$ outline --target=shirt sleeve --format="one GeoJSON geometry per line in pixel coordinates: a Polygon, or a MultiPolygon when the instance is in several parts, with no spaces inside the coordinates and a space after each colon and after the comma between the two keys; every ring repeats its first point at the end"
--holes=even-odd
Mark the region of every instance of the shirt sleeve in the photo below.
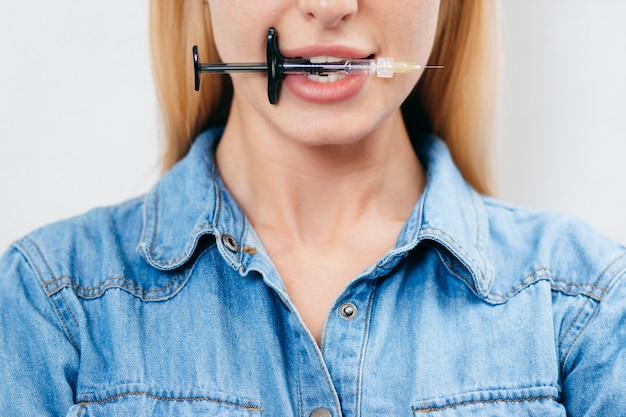
{"type": "Polygon", "coordinates": [[[626,415],[626,276],[624,272],[596,306],[589,321],[581,323],[578,337],[567,356],[564,366],[563,381],[563,401],[570,416],[608,417],[626,415]]]}
{"type": "Polygon", "coordinates": [[[74,402],[74,395],[79,356],[77,346],[70,338],[62,319],[55,310],[55,305],[47,296],[35,269],[31,267],[26,255],[13,247],[0,260],[0,416],[65,416],[74,402]]]}

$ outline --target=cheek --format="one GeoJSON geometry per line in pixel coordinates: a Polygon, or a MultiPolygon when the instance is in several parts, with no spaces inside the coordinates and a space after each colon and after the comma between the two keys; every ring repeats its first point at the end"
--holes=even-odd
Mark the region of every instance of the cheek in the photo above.
{"type": "Polygon", "coordinates": [[[394,29],[387,32],[390,36],[390,41],[400,48],[412,58],[422,61],[430,54],[436,32],[439,14],[439,1],[429,0],[413,1],[399,1],[396,5],[396,9],[389,12],[385,21],[385,26],[394,29]]]}
{"type": "Polygon", "coordinates": [[[259,6],[256,1],[244,0],[209,0],[212,27],[214,40],[221,57],[226,62],[249,62],[264,58],[264,49],[266,34],[268,26],[263,17],[267,14],[262,11],[268,6],[259,6]]]}

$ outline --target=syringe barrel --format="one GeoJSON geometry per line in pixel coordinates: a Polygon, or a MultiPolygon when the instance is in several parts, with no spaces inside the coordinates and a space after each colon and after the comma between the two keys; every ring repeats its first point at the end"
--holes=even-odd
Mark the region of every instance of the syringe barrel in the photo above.
{"type": "Polygon", "coordinates": [[[369,75],[376,72],[376,65],[374,60],[366,59],[352,59],[344,61],[321,63],[313,63],[304,59],[286,59],[283,65],[285,74],[301,74],[324,75],[336,74],[359,75],[369,75]]]}

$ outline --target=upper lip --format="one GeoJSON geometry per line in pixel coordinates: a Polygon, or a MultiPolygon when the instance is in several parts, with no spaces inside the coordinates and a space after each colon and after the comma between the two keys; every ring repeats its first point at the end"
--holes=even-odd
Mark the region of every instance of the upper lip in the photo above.
{"type": "Polygon", "coordinates": [[[281,50],[281,54],[286,57],[295,58],[307,58],[319,56],[328,56],[338,58],[353,59],[364,58],[373,56],[374,55],[370,52],[360,48],[339,45],[331,46],[312,45],[314,46],[308,46],[290,49],[281,50]]]}

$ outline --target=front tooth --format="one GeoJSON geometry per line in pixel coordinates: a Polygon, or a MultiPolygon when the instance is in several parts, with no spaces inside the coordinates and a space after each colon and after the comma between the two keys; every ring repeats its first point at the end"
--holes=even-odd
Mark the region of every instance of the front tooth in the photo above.
{"type": "Polygon", "coordinates": [[[317,56],[309,58],[309,61],[314,64],[319,64],[331,62],[340,62],[345,61],[345,59],[336,57],[328,56],[317,56]]]}
{"type": "Polygon", "coordinates": [[[326,77],[328,78],[328,82],[331,83],[336,82],[338,79],[338,75],[336,74],[330,74],[326,77]]]}
{"type": "Polygon", "coordinates": [[[310,58],[310,62],[314,64],[319,64],[328,62],[326,56],[316,56],[310,58]]]}

